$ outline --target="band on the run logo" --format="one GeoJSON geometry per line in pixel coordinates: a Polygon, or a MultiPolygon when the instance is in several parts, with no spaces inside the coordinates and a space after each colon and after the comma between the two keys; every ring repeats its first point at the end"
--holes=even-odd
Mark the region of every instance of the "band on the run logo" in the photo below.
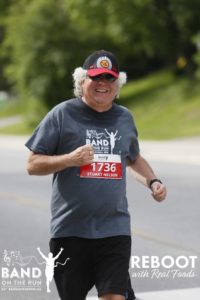
{"type": "Polygon", "coordinates": [[[22,256],[20,251],[8,250],[4,250],[2,256],[1,279],[1,291],[41,291],[43,278],[45,276],[46,289],[47,293],[51,292],[50,288],[50,284],[53,280],[54,270],[58,265],[64,266],[70,258],[66,258],[64,262],[56,261],[59,257],[63,250],[62,247],[59,252],[55,257],[51,252],[46,255],[42,252],[39,246],[37,249],[40,256],[39,260],[36,256],[22,256]],[[45,267],[40,266],[45,264],[45,267]],[[43,260],[41,262],[41,256],[43,260]],[[42,271],[45,269],[45,272],[42,271]]]}
{"type": "Polygon", "coordinates": [[[117,141],[121,140],[121,136],[118,136],[118,130],[114,130],[112,131],[105,128],[104,131],[100,132],[96,131],[98,130],[91,129],[87,129],[86,132],[86,144],[89,144],[93,146],[95,154],[112,154],[114,153],[114,149],[117,141]]]}

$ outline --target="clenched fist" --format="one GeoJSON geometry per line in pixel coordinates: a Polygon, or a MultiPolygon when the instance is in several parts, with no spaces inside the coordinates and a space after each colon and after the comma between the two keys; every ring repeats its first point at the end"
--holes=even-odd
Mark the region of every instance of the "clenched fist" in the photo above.
{"type": "Polygon", "coordinates": [[[70,153],[69,154],[71,162],[70,165],[73,166],[81,166],[85,165],[90,164],[93,162],[94,155],[94,151],[92,146],[90,145],[85,145],[80,147],[79,147],[70,153]]]}
{"type": "Polygon", "coordinates": [[[157,201],[159,202],[163,201],[166,197],[167,193],[166,187],[162,184],[158,182],[154,182],[151,187],[152,193],[153,198],[157,201]]]}

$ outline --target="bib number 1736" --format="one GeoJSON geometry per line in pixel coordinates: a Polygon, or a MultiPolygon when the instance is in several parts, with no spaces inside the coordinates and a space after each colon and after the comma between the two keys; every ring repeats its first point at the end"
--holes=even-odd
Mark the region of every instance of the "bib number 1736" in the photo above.
{"type": "Polygon", "coordinates": [[[122,177],[122,169],[121,158],[117,155],[107,155],[106,157],[102,157],[97,155],[95,155],[95,159],[93,163],[80,167],[80,177],[89,178],[95,178],[116,179],[121,179],[122,177]]]}
{"type": "Polygon", "coordinates": [[[107,163],[100,162],[96,162],[95,164],[95,162],[91,164],[93,172],[114,172],[112,173],[116,172],[117,167],[116,164],[117,163],[111,163],[105,162],[107,163]]]}

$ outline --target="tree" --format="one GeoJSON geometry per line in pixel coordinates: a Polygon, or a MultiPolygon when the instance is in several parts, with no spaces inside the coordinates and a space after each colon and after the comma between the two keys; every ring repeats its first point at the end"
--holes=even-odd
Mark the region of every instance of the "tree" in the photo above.
{"type": "Polygon", "coordinates": [[[68,62],[72,60],[75,47],[74,42],[74,37],[75,33],[69,24],[67,12],[61,7],[61,1],[45,0],[21,1],[17,1],[16,5],[12,6],[9,18],[7,20],[8,29],[6,40],[4,45],[8,51],[11,58],[11,63],[8,69],[8,75],[15,80],[20,92],[25,92],[42,100],[48,99],[48,103],[51,105],[55,104],[56,90],[62,91],[63,97],[69,86],[67,79],[69,75],[68,62]],[[48,87],[55,86],[52,93],[48,87]]]}
{"type": "Polygon", "coordinates": [[[76,22],[73,15],[77,8],[71,9],[63,0],[18,0],[12,4],[6,22],[6,38],[5,38],[2,51],[5,58],[9,58],[9,63],[6,69],[7,76],[14,86],[15,90],[21,98],[28,102],[32,113],[28,117],[29,121],[35,120],[36,123],[42,117],[38,112],[38,107],[42,110],[42,114],[47,110],[59,102],[64,100],[72,95],[72,73],[75,67],[82,65],[83,60],[92,48],[96,49],[96,44],[104,40],[106,46],[111,45],[110,39],[106,37],[104,30],[99,31],[92,27],[90,22],[83,23],[83,19],[80,18],[79,22],[76,22]],[[86,30],[90,30],[90,35],[86,30]]]}
{"type": "Polygon", "coordinates": [[[1,52],[6,60],[7,64],[6,72],[8,80],[12,83],[20,97],[27,99],[29,103],[43,104],[44,108],[48,109],[72,95],[72,82],[71,73],[75,67],[82,65],[83,59],[91,52],[97,49],[108,49],[120,57],[121,69],[128,72],[129,77],[137,77],[164,66],[175,66],[178,58],[178,64],[185,68],[190,74],[194,72],[193,65],[193,58],[197,50],[193,37],[198,35],[200,24],[200,19],[198,15],[200,8],[199,0],[142,0],[112,0],[106,1],[94,0],[17,0],[11,2],[4,24],[5,36],[1,52]]]}
{"type": "MultiPolygon", "coordinates": [[[[1,0],[0,5],[0,48],[4,39],[5,34],[5,30],[4,21],[7,15],[7,12],[11,4],[11,0],[1,0]]],[[[7,60],[4,60],[1,56],[0,59],[0,90],[4,90],[9,88],[9,85],[4,74],[4,69],[7,63],[7,60]]]]}

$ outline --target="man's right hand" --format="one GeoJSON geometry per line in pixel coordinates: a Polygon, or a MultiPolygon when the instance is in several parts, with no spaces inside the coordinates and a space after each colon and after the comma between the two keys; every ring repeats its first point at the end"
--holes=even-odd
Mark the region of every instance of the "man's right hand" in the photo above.
{"type": "Polygon", "coordinates": [[[80,166],[87,165],[92,163],[94,158],[94,151],[92,146],[90,145],[85,145],[80,147],[79,147],[70,153],[69,154],[71,162],[71,166],[80,166]]]}
{"type": "Polygon", "coordinates": [[[69,167],[77,167],[85,165],[90,164],[93,162],[94,155],[94,151],[92,146],[90,145],[85,145],[80,147],[79,147],[70,153],[66,154],[58,155],[49,155],[37,154],[31,151],[28,161],[27,166],[27,170],[29,175],[47,175],[61,171],[69,167]]]}

